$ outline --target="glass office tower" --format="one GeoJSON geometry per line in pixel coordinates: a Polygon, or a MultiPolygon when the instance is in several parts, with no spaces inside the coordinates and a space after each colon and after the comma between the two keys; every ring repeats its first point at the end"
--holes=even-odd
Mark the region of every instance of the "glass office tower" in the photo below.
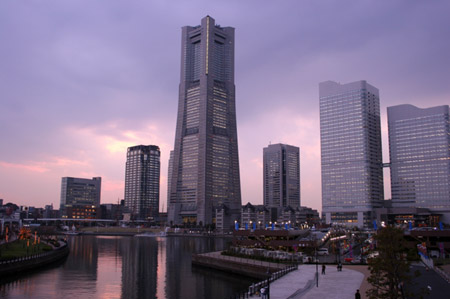
{"type": "Polygon", "coordinates": [[[450,141],[449,118],[449,106],[447,105],[423,109],[410,105],[399,105],[387,108],[388,117],[391,176],[392,203],[394,207],[406,207],[429,208],[432,212],[443,213],[445,223],[450,221],[450,141]]]}
{"type": "Polygon", "coordinates": [[[63,177],[61,181],[60,211],[63,218],[92,219],[97,219],[97,210],[100,206],[101,188],[101,177],[94,177],[91,179],[68,177],[63,177]]]}
{"type": "Polygon", "coordinates": [[[300,165],[299,148],[294,146],[283,144],[272,144],[263,149],[264,199],[264,206],[271,211],[271,220],[276,221],[283,209],[289,206],[295,209],[300,206],[300,165]]]}
{"type": "Polygon", "coordinates": [[[125,194],[124,196],[125,204],[134,219],[154,221],[158,219],[159,215],[160,177],[160,150],[158,146],[152,145],[140,145],[129,147],[127,151],[127,155],[125,181],[125,194]]]}
{"type": "Polygon", "coordinates": [[[379,90],[364,81],[342,84],[330,81],[319,83],[322,180],[322,211],[327,223],[336,223],[369,227],[374,217],[373,209],[379,207],[384,197],[383,182],[380,117],[379,90]]]}
{"type": "Polygon", "coordinates": [[[181,78],[180,77],[178,112],[172,169],[168,218],[170,224],[211,224],[215,222],[215,209],[224,205],[227,207],[227,220],[229,225],[240,218],[241,201],[236,120],[234,73],[234,28],[217,26],[214,19],[208,16],[201,20],[201,25],[193,27],[187,26],[182,28],[181,78]]]}

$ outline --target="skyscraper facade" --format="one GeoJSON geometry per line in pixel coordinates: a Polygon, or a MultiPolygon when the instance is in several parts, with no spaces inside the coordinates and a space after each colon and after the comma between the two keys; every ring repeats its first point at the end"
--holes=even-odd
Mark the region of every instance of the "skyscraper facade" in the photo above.
{"type": "Polygon", "coordinates": [[[276,221],[283,209],[289,206],[295,208],[300,207],[300,167],[299,148],[294,146],[283,144],[272,144],[263,149],[264,202],[264,206],[271,212],[271,220],[276,221]]]}
{"type": "Polygon", "coordinates": [[[322,211],[327,223],[337,223],[369,227],[374,217],[373,209],[379,207],[384,197],[381,140],[380,115],[379,93],[378,89],[364,81],[342,84],[330,81],[319,83],[320,110],[321,153],[322,183],[322,211]]]}
{"type": "Polygon", "coordinates": [[[391,181],[392,203],[394,207],[409,207],[428,208],[433,212],[442,213],[445,222],[450,222],[450,139],[449,106],[447,105],[423,109],[410,105],[400,105],[387,108],[388,117],[391,181]]]}
{"type": "Polygon", "coordinates": [[[158,146],[152,145],[139,145],[137,146],[129,147],[127,151],[127,155],[125,179],[125,192],[124,196],[125,204],[134,219],[155,221],[159,215],[160,178],[160,150],[158,146]]]}
{"type": "Polygon", "coordinates": [[[212,224],[215,220],[215,209],[224,205],[227,207],[228,220],[233,222],[240,219],[241,202],[236,118],[234,73],[234,28],[216,25],[214,19],[208,16],[201,20],[201,25],[193,27],[187,26],[182,29],[181,79],[180,77],[178,112],[174,150],[168,219],[171,224],[193,223],[202,224],[212,224]]]}
{"type": "Polygon", "coordinates": [[[68,177],[63,177],[61,184],[60,210],[63,218],[92,219],[96,219],[100,205],[101,189],[101,177],[94,177],[91,179],[68,177]]]}

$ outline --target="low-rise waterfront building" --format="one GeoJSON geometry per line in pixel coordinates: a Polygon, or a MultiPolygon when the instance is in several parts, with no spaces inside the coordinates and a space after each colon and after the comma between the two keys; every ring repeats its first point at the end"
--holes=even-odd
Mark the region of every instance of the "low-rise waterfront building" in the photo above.
{"type": "Polygon", "coordinates": [[[256,207],[249,202],[249,203],[242,207],[241,214],[241,226],[243,227],[247,227],[252,228],[252,224],[255,223],[256,226],[257,220],[257,212],[256,207]]]}
{"type": "Polygon", "coordinates": [[[319,212],[316,210],[308,207],[302,206],[301,206],[297,208],[296,209],[295,213],[296,219],[295,218],[296,226],[301,226],[299,225],[305,224],[309,226],[316,225],[320,223],[320,219],[319,212]]]}

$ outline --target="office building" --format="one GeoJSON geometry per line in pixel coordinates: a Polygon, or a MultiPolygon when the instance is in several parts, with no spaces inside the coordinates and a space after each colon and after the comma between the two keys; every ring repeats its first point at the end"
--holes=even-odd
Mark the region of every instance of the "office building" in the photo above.
{"type": "Polygon", "coordinates": [[[449,106],[445,105],[423,109],[410,105],[399,105],[387,108],[388,118],[391,181],[392,203],[393,208],[426,208],[435,213],[440,213],[445,222],[450,223],[450,143],[449,106]]]}
{"type": "Polygon", "coordinates": [[[63,177],[61,185],[60,210],[63,218],[90,219],[96,219],[99,211],[101,191],[101,177],[94,177],[91,179],[68,177],[63,177]]]}
{"type": "Polygon", "coordinates": [[[170,152],[170,155],[168,163],[168,168],[167,187],[167,204],[171,203],[170,202],[170,199],[171,189],[170,189],[172,184],[171,183],[173,172],[173,159],[174,153],[172,149],[170,152]]]}
{"type": "Polygon", "coordinates": [[[379,90],[365,81],[342,84],[330,81],[319,83],[320,111],[321,155],[322,183],[322,213],[327,223],[337,223],[362,227],[371,227],[374,216],[373,209],[380,206],[384,197],[381,140],[379,90]]]}
{"type": "Polygon", "coordinates": [[[160,150],[158,146],[152,145],[139,145],[137,146],[129,147],[127,151],[127,155],[125,179],[125,195],[124,193],[125,206],[133,219],[139,220],[156,221],[158,217],[159,211],[160,181],[160,150]]]}
{"type": "Polygon", "coordinates": [[[300,165],[299,148],[294,146],[283,144],[272,144],[263,149],[263,174],[264,180],[263,184],[264,188],[264,204],[271,213],[271,221],[276,221],[286,207],[290,207],[294,209],[300,206],[300,165]]]}
{"type": "Polygon", "coordinates": [[[232,228],[235,220],[240,221],[241,202],[235,102],[234,67],[234,28],[217,26],[214,19],[208,16],[201,20],[201,25],[193,27],[187,26],[182,28],[181,79],[180,77],[178,111],[172,168],[172,172],[168,218],[170,224],[192,224],[205,225],[215,223],[215,213],[218,208],[226,212],[223,226],[232,228]]]}

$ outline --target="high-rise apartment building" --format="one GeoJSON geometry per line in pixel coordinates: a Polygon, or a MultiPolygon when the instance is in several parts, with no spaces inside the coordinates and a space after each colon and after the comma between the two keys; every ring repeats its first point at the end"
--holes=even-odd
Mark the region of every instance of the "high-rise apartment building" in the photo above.
{"type": "Polygon", "coordinates": [[[384,197],[381,140],[379,90],[365,81],[342,84],[330,81],[319,83],[320,110],[321,153],[322,183],[322,211],[327,223],[337,223],[369,227],[374,217],[373,209],[379,207],[384,197]]]}
{"type": "Polygon", "coordinates": [[[289,206],[295,209],[300,206],[300,167],[299,148],[294,146],[283,144],[272,144],[263,149],[264,202],[264,206],[271,212],[271,220],[276,222],[284,208],[289,206]]]}
{"type": "Polygon", "coordinates": [[[443,221],[450,223],[450,136],[449,105],[421,109],[412,105],[399,105],[387,108],[388,117],[391,181],[392,203],[394,207],[407,207],[426,208],[435,213],[442,213],[443,221]]]}
{"type": "Polygon", "coordinates": [[[181,79],[180,77],[178,112],[174,150],[168,219],[171,224],[189,223],[214,224],[216,208],[226,206],[228,225],[234,225],[234,221],[240,219],[241,200],[236,120],[234,73],[234,28],[217,26],[214,19],[208,16],[201,20],[201,25],[193,27],[187,26],[182,28],[181,79]]]}
{"type": "Polygon", "coordinates": [[[133,218],[143,220],[156,220],[159,215],[160,178],[160,150],[158,146],[152,145],[140,145],[129,147],[127,151],[127,155],[125,179],[125,192],[124,196],[125,204],[133,218]]]}
{"type": "Polygon", "coordinates": [[[98,215],[98,210],[100,206],[101,186],[101,177],[94,177],[91,179],[68,177],[63,177],[61,185],[60,210],[63,218],[92,219],[96,219],[98,215]]]}

